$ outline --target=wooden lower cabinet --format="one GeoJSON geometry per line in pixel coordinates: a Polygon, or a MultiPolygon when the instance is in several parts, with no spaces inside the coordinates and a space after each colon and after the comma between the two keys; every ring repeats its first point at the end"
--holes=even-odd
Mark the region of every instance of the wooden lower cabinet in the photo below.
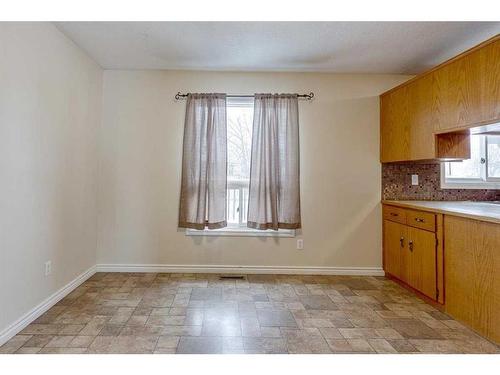
{"type": "Polygon", "coordinates": [[[458,217],[445,215],[444,226],[445,230],[445,277],[446,293],[445,310],[453,317],[471,327],[481,334],[500,344],[500,225],[496,224],[458,217]]]}
{"type": "MultiPolygon", "coordinates": [[[[438,300],[438,294],[437,239],[437,235],[435,231],[421,229],[410,225],[412,221],[408,224],[404,224],[386,219],[384,222],[384,268],[385,272],[402,281],[421,293],[434,300],[438,300]]],[[[408,211],[407,218],[413,218],[416,211],[408,211]]],[[[419,220],[417,225],[421,225],[419,220]]]]}
{"type": "Polygon", "coordinates": [[[383,204],[383,235],[384,269],[386,273],[398,279],[424,295],[440,303],[448,314],[498,344],[500,343],[500,224],[449,215],[404,208],[383,204]]]}
{"type": "Polygon", "coordinates": [[[436,256],[436,234],[425,230],[409,227],[408,230],[408,247],[409,251],[408,274],[408,279],[407,283],[415,289],[433,299],[437,299],[437,279],[436,256]]]}
{"type": "Polygon", "coordinates": [[[405,243],[407,236],[407,229],[406,225],[391,221],[385,219],[384,224],[384,252],[385,271],[397,278],[403,281],[407,282],[407,254],[405,251],[405,243]]]}

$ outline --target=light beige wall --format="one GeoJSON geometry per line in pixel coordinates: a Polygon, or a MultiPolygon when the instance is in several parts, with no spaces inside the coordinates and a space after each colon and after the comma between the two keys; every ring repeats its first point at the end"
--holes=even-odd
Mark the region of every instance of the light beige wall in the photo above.
{"type": "Polygon", "coordinates": [[[103,91],[103,124],[100,135],[98,263],[117,264],[234,265],[268,266],[381,267],[380,165],[379,161],[379,115],[378,94],[409,78],[395,75],[336,75],[328,74],[143,71],[105,71],[103,91]],[[304,251],[296,250],[296,239],[188,237],[177,226],[177,219],[181,169],[181,152],[185,101],[175,102],[173,96],[179,90],[185,92],[212,92],[243,93],[266,92],[315,92],[315,101],[300,103],[301,187],[304,251]]]}
{"type": "Polygon", "coordinates": [[[0,23],[0,332],[63,286],[96,263],[97,184],[97,138],[101,115],[102,69],[49,23],[0,23]],[[44,262],[52,260],[52,275],[45,277],[44,262]]]}

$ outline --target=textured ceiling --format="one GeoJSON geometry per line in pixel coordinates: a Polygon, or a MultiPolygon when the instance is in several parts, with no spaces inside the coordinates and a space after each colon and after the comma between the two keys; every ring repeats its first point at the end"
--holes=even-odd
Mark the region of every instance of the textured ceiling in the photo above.
{"type": "Polygon", "coordinates": [[[434,66],[500,32],[500,22],[60,22],[55,25],[106,69],[174,69],[260,71],[307,71],[349,73],[390,73],[415,74],[434,66]]]}

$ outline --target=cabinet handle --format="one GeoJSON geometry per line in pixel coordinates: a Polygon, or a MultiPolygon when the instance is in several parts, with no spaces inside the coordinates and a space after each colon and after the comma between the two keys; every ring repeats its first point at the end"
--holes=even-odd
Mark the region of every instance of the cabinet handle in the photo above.
{"type": "Polygon", "coordinates": [[[401,237],[400,240],[400,247],[403,248],[404,246],[404,237],[401,237]]]}
{"type": "Polygon", "coordinates": [[[426,222],[423,220],[425,219],[420,218],[415,218],[415,221],[422,223],[426,222]]]}
{"type": "Polygon", "coordinates": [[[408,243],[409,247],[409,249],[412,253],[413,251],[413,242],[411,239],[408,243]]]}

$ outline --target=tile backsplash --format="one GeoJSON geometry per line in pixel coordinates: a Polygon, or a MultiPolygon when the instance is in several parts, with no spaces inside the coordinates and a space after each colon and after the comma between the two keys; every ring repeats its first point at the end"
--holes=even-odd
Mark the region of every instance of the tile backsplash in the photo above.
{"type": "Polygon", "coordinates": [[[470,200],[477,201],[500,200],[500,190],[454,189],[440,189],[440,175],[441,171],[439,163],[428,164],[412,163],[388,163],[382,165],[382,198],[386,200],[470,200]],[[418,174],[419,178],[419,185],[413,186],[411,183],[411,174],[418,174]]]}

